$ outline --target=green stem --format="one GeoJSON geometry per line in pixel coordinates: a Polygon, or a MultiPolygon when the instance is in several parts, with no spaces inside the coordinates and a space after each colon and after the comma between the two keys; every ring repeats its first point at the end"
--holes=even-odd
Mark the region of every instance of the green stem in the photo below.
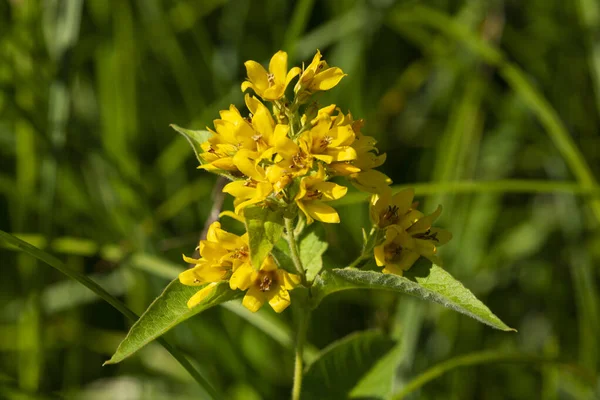
{"type": "Polygon", "coordinates": [[[377,243],[380,237],[378,231],[375,226],[373,226],[368,236],[365,238],[360,255],[350,264],[346,268],[354,268],[361,262],[370,256],[375,244],[377,243]]]}
{"type": "Polygon", "coordinates": [[[310,310],[306,309],[301,315],[298,326],[297,341],[296,339],[295,354],[294,379],[292,394],[292,400],[300,400],[304,366],[303,365],[303,349],[306,337],[309,319],[310,317],[310,310]]]}
{"type": "Polygon", "coordinates": [[[285,218],[285,228],[287,233],[286,237],[290,250],[292,259],[295,267],[298,272],[304,281],[305,279],[305,272],[301,262],[296,241],[294,231],[293,218],[285,218]]]}

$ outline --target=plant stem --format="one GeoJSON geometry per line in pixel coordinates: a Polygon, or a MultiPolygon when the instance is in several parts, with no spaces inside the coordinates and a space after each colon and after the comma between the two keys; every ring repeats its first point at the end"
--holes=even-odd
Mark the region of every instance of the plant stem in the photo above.
{"type": "Polygon", "coordinates": [[[303,375],[303,348],[306,337],[309,319],[311,310],[307,309],[301,313],[300,320],[299,320],[296,344],[295,349],[294,383],[292,393],[292,400],[300,400],[301,391],[303,375]]]}
{"type": "Polygon", "coordinates": [[[373,249],[374,244],[378,241],[379,235],[374,225],[370,232],[364,241],[360,255],[350,264],[349,264],[347,268],[354,268],[361,262],[369,257],[373,249]],[[372,243],[373,237],[374,239],[372,243]]]}
{"type": "Polygon", "coordinates": [[[301,262],[296,241],[294,231],[293,218],[285,218],[285,228],[287,233],[286,237],[290,250],[292,259],[295,267],[298,272],[304,281],[305,279],[305,272],[301,262]]]}

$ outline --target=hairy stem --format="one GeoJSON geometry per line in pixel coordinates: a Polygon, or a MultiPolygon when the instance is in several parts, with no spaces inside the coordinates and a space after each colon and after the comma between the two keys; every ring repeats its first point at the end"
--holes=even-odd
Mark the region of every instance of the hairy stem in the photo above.
{"type": "Polygon", "coordinates": [[[286,239],[288,243],[290,250],[292,259],[295,267],[298,272],[304,281],[305,279],[305,272],[301,262],[295,237],[294,229],[293,220],[292,218],[285,218],[286,239]]]}
{"type": "Polygon", "coordinates": [[[302,312],[299,320],[296,344],[295,349],[294,384],[293,382],[292,400],[300,400],[304,366],[303,363],[303,349],[306,337],[309,319],[310,317],[310,311],[308,308],[302,312]]]}

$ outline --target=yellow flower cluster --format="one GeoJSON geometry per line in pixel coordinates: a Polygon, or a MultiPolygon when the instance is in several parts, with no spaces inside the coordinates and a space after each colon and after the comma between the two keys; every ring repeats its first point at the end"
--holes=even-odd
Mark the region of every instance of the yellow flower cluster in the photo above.
{"type": "Polygon", "coordinates": [[[209,228],[206,240],[201,240],[199,246],[200,259],[195,259],[184,256],[185,261],[195,266],[179,274],[179,279],[182,284],[190,286],[205,286],[190,298],[187,304],[189,308],[196,306],[212,293],[219,282],[228,281],[231,289],[247,291],[241,303],[251,311],[256,312],[267,301],[276,312],[281,312],[290,305],[290,297],[288,292],[300,283],[301,277],[277,268],[272,256],[267,256],[258,272],[251,266],[250,259],[247,234],[240,236],[224,231],[219,222],[214,222],[209,228]]]}
{"type": "Polygon", "coordinates": [[[242,215],[244,207],[267,202],[276,203],[284,207],[294,204],[305,214],[308,224],[315,220],[328,223],[339,223],[339,215],[326,202],[344,197],[348,188],[327,181],[334,176],[346,176],[360,189],[373,193],[390,184],[391,180],[381,172],[374,170],[384,162],[385,154],[378,155],[374,138],[361,134],[362,121],[355,121],[350,113],[345,114],[333,104],[319,109],[311,99],[316,93],[334,88],[345,75],[340,68],[329,67],[318,52],[307,67],[287,69],[287,54],[280,50],[271,59],[268,71],[256,61],[245,62],[248,78],[242,85],[242,90],[252,89],[258,97],[246,94],[245,103],[251,115],[244,117],[234,105],[220,112],[220,119],[215,120],[211,138],[201,145],[203,163],[199,168],[218,173],[225,173],[234,179],[223,190],[235,197],[235,212],[242,215]],[[290,102],[286,96],[288,85],[298,76],[298,80],[293,89],[293,97],[290,102]],[[272,102],[272,111],[265,105],[263,101],[272,102]]]}
{"type": "MultiPolygon", "coordinates": [[[[384,163],[386,156],[377,150],[375,138],[362,134],[363,120],[355,120],[350,113],[345,114],[334,105],[319,108],[313,98],[319,93],[335,87],[345,75],[340,68],[329,67],[318,51],[308,67],[288,69],[286,52],[279,51],[271,58],[268,71],[256,61],[245,62],[248,79],[241,85],[242,91],[252,90],[256,96],[246,93],[245,102],[250,114],[244,117],[234,105],[221,111],[208,140],[201,144],[202,169],[227,176],[231,181],[222,190],[234,197],[235,212],[228,214],[243,222],[245,207],[255,205],[278,209],[292,220],[301,212],[309,225],[315,220],[327,223],[340,223],[338,212],[326,203],[341,198],[347,193],[347,188],[329,180],[334,177],[345,177],[360,190],[373,194],[370,211],[374,226],[370,238],[377,265],[384,267],[383,273],[403,274],[421,255],[439,264],[436,247],[450,241],[450,233],[430,226],[440,214],[441,207],[428,217],[415,209],[412,189],[392,195],[390,178],[375,169],[384,163]],[[292,90],[289,83],[298,78],[292,90]],[[271,102],[269,108],[263,102],[271,102]]],[[[278,313],[290,305],[289,292],[301,283],[304,277],[279,269],[272,255],[266,256],[259,269],[252,268],[247,234],[240,236],[224,231],[219,222],[214,222],[199,246],[200,259],[183,258],[195,266],[179,275],[180,282],[186,285],[203,287],[187,302],[190,308],[200,303],[222,282],[228,282],[230,289],[246,291],[242,304],[255,313],[266,301],[278,313]]],[[[301,263],[295,268],[303,275],[301,263]]]]}
{"type": "Polygon", "coordinates": [[[440,228],[432,227],[433,222],[438,218],[442,210],[441,205],[431,215],[425,215],[416,209],[416,203],[413,203],[414,195],[413,189],[405,189],[392,196],[391,190],[387,189],[380,194],[372,196],[370,211],[370,216],[375,228],[384,232],[384,240],[374,247],[374,253],[377,266],[384,267],[383,272],[401,275],[415,263],[421,255],[440,266],[442,261],[437,257],[437,247],[447,243],[452,237],[451,233],[440,228]]]}

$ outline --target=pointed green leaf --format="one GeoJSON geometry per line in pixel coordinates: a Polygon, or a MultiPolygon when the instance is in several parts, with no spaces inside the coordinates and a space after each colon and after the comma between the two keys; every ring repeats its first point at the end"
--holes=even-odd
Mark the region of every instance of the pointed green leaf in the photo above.
{"type": "Polygon", "coordinates": [[[290,273],[294,274],[298,273],[291,257],[288,242],[283,238],[278,241],[276,245],[272,248],[271,253],[274,257],[279,268],[281,268],[290,273]]]}
{"type": "Polygon", "coordinates": [[[348,397],[354,399],[387,399],[393,391],[398,364],[404,350],[402,345],[398,340],[393,348],[377,361],[353,388],[348,397]]]}
{"type": "Polygon", "coordinates": [[[153,302],[132,327],[127,335],[118,347],[114,355],[104,364],[115,364],[132,355],[153,340],[159,337],[178,324],[198,313],[216,305],[241,297],[244,292],[231,290],[226,282],[219,283],[211,294],[198,305],[191,309],[187,308],[187,302],[200,288],[181,284],[177,278],[168,285],[160,296],[153,302]]]}
{"type": "Polygon", "coordinates": [[[322,257],[323,253],[327,250],[328,244],[324,239],[324,230],[322,224],[313,224],[304,232],[300,239],[299,246],[299,253],[302,264],[306,272],[307,281],[313,281],[317,274],[319,273],[323,266],[322,257]]]}
{"type": "Polygon", "coordinates": [[[353,269],[335,269],[326,271],[316,278],[312,291],[314,305],[316,306],[325,296],[338,291],[352,289],[372,289],[387,290],[405,293],[427,300],[439,303],[444,306],[471,317],[483,323],[504,331],[515,331],[506,325],[497,317],[465,287],[439,266],[433,265],[428,270],[421,273],[412,272],[413,280],[406,277],[370,271],[361,271],[353,269]]]}
{"type": "Polygon", "coordinates": [[[377,361],[393,347],[394,341],[390,338],[377,331],[365,331],[355,333],[335,342],[323,350],[318,357],[309,367],[304,377],[302,399],[346,399],[351,390],[361,378],[375,365],[377,361]]]}
{"type": "MultiPolygon", "coordinates": [[[[321,270],[323,266],[322,257],[328,246],[327,242],[323,239],[324,235],[324,231],[321,224],[313,224],[302,233],[298,239],[299,255],[307,276],[307,281],[313,281],[315,277],[321,270]]],[[[291,257],[288,243],[285,239],[280,239],[271,251],[276,260],[279,267],[291,273],[296,274],[298,273],[291,257]]]]}
{"type": "Polygon", "coordinates": [[[264,260],[271,251],[276,243],[280,240],[284,230],[283,213],[273,211],[266,207],[248,207],[244,209],[244,217],[249,238],[250,256],[253,267],[258,270],[264,260]]]}
{"type": "Polygon", "coordinates": [[[184,136],[191,146],[200,164],[202,164],[203,160],[199,155],[204,152],[201,147],[201,144],[207,141],[212,135],[211,131],[202,130],[191,130],[180,127],[174,124],[169,125],[175,130],[184,136]]]}

